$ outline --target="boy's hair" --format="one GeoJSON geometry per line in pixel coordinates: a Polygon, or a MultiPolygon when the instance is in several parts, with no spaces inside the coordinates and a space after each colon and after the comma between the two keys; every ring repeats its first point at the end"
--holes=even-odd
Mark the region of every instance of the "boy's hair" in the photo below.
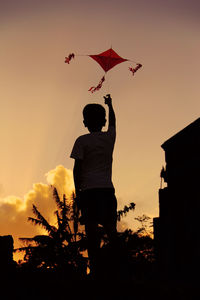
{"type": "Polygon", "coordinates": [[[102,127],[105,125],[106,119],[106,113],[105,109],[102,105],[93,103],[95,104],[88,104],[84,107],[83,111],[84,123],[86,127],[102,127]]]}

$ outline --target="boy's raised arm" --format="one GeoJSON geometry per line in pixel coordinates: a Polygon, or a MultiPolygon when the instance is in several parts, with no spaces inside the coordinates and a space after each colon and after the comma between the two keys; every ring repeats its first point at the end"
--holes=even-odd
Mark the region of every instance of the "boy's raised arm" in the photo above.
{"type": "Polygon", "coordinates": [[[105,104],[108,105],[109,111],[109,122],[108,126],[109,128],[111,126],[116,127],[116,119],[114,110],[112,104],[112,99],[109,93],[108,96],[107,94],[104,98],[105,100],[105,104]]]}

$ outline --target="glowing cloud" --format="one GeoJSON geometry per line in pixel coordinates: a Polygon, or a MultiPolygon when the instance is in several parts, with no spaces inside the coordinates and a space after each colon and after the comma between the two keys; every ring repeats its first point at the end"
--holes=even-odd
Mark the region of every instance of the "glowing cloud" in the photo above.
{"type": "Polygon", "coordinates": [[[74,186],[73,175],[72,171],[65,168],[61,165],[59,165],[54,169],[50,171],[46,174],[47,180],[47,182],[55,187],[60,195],[64,194],[69,197],[74,189],[74,186]]]}
{"type": "Polygon", "coordinates": [[[36,205],[41,213],[44,214],[45,218],[51,223],[55,221],[54,211],[56,207],[53,199],[52,190],[52,186],[56,187],[60,196],[64,194],[69,197],[72,192],[74,188],[73,180],[72,171],[67,169],[60,165],[55,168],[56,169],[51,170],[46,174],[47,182],[48,184],[41,183],[37,183],[33,184],[33,188],[25,194],[24,199],[14,196],[8,196],[0,199],[0,235],[12,235],[14,239],[14,247],[16,248],[20,246],[18,238],[21,237],[31,237],[37,234],[45,233],[40,227],[34,226],[27,222],[27,218],[33,215],[32,212],[32,204],[36,205]]]}

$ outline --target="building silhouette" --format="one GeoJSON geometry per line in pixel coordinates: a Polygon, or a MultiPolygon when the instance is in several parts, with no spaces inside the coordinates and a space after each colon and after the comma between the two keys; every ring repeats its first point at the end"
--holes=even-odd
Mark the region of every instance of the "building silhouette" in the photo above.
{"type": "Polygon", "coordinates": [[[14,266],[13,255],[14,248],[13,243],[14,245],[13,237],[10,235],[6,235],[8,236],[0,236],[0,273],[1,277],[8,273],[12,271],[14,266]]]}
{"type": "Polygon", "coordinates": [[[171,276],[177,276],[190,277],[199,270],[200,262],[200,182],[200,117],[192,123],[166,141],[161,146],[165,152],[165,157],[166,165],[161,172],[161,176],[167,186],[159,189],[159,217],[154,219],[154,233],[155,247],[158,264],[161,271],[165,274],[171,276]]]}

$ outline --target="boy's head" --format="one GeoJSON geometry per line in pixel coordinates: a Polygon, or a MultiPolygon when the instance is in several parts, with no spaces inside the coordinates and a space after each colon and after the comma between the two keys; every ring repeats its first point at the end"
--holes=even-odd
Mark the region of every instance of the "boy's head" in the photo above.
{"type": "Polygon", "coordinates": [[[83,112],[83,118],[84,118],[83,122],[85,126],[86,127],[87,127],[90,132],[93,131],[101,131],[102,127],[105,126],[106,120],[106,113],[105,109],[102,105],[98,104],[88,104],[84,107],[83,112]]]}

